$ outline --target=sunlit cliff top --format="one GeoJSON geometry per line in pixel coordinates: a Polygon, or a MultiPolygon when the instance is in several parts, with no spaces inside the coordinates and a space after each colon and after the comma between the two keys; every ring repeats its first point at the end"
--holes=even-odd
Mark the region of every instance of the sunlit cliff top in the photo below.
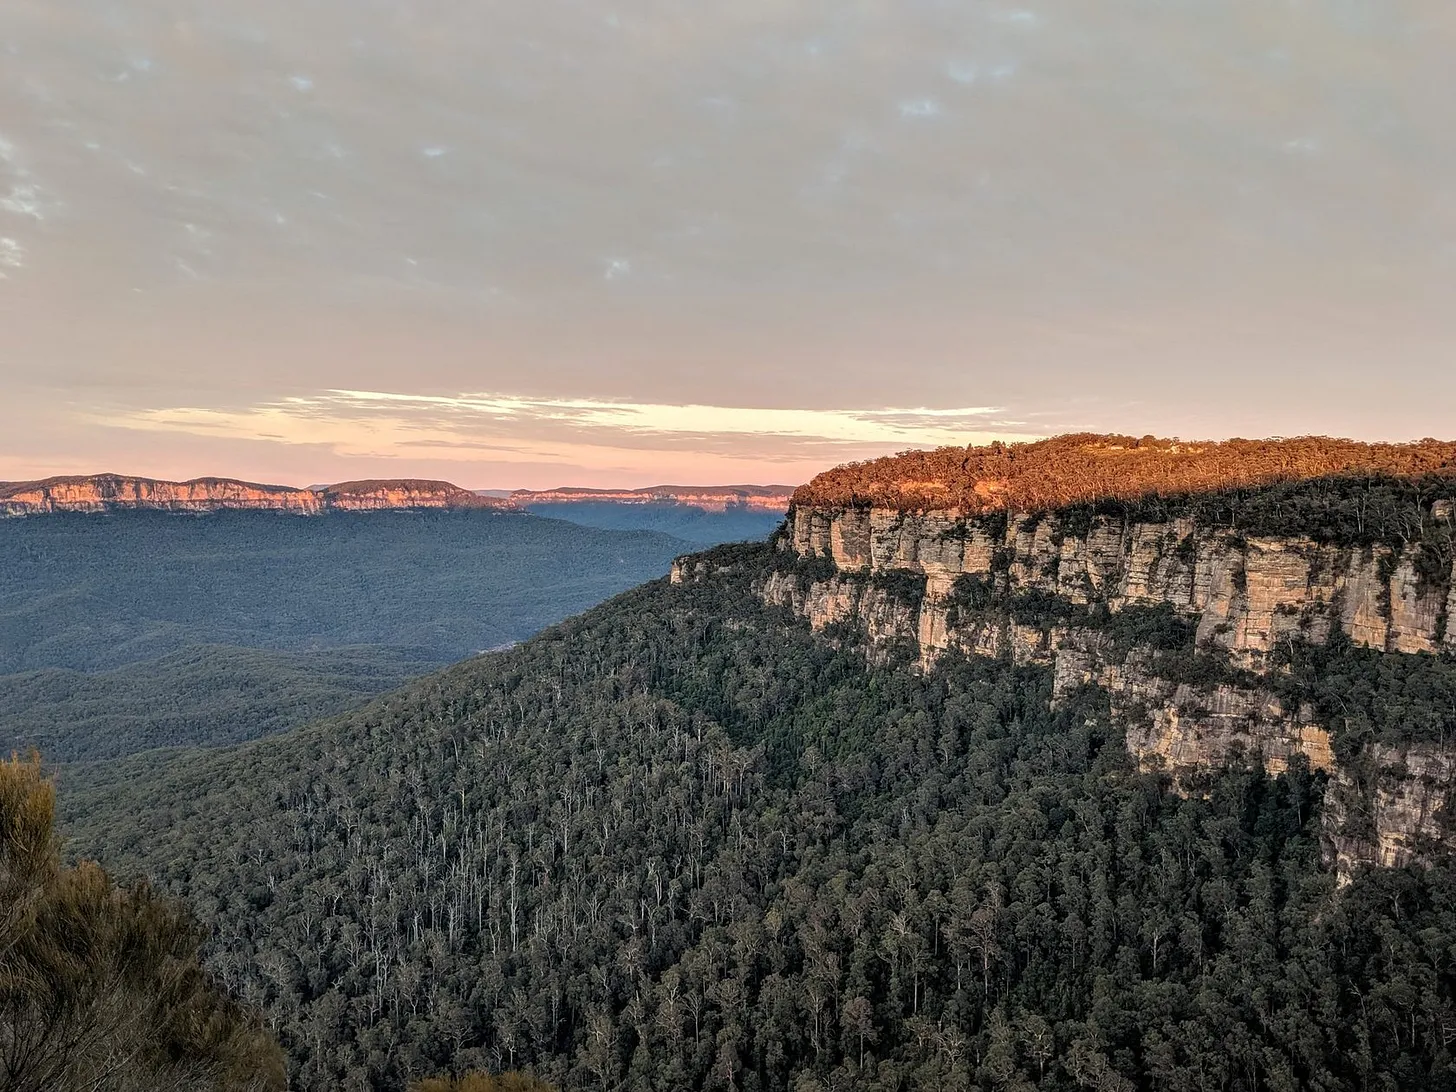
{"type": "Polygon", "coordinates": [[[1456,474],[1456,442],[1427,439],[1413,443],[1363,443],[1324,436],[1257,440],[1187,441],[1113,435],[1071,434],[1031,443],[914,451],[860,463],[847,464],[822,474],[794,493],[794,505],[818,507],[875,507],[905,510],[1030,511],[1101,499],[1178,495],[1336,475],[1391,475],[1456,474]]]}

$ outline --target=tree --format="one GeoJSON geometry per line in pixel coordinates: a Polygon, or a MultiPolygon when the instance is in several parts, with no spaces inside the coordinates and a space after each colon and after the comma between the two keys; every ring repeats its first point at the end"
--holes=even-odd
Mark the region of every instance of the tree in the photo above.
{"type": "Polygon", "coordinates": [[[185,913],[143,885],[119,890],[95,863],[61,868],[53,836],[54,794],[37,760],[0,762],[0,1022],[0,1091],[19,1092],[271,1092],[286,1085],[281,1052],[253,1016],[221,993],[201,969],[198,956],[201,936],[185,913]]]}
{"type": "Polygon", "coordinates": [[[842,1015],[843,1023],[846,1031],[856,1037],[858,1044],[859,1067],[863,1069],[865,1062],[865,1047],[878,1039],[878,1033],[875,1025],[873,1007],[869,1000],[862,996],[856,996],[845,1003],[842,1015]]]}

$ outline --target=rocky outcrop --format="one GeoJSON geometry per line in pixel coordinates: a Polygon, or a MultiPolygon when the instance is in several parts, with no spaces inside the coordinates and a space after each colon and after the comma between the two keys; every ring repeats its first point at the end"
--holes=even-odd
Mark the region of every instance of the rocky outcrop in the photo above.
{"type": "Polygon", "coordinates": [[[265,510],[312,516],[328,512],[458,508],[516,510],[511,502],[482,496],[445,482],[409,480],[362,481],[311,489],[256,484],[222,478],[202,478],[180,483],[117,475],[98,475],[83,477],[59,477],[31,483],[0,484],[0,516],[25,516],[58,513],[94,513],[131,509],[205,513],[227,510],[265,510]]]}
{"type": "Polygon", "coordinates": [[[1327,856],[1343,878],[1360,866],[1395,867],[1428,858],[1435,851],[1456,845],[1456,826],[1453,822],[1452,795],[1456,785],[1456,751],[1448,747],[1410,745],[1399,747],[1373,743],[1355,762],[1339,769],[1328,790],[1325,802],[1325,824],[1328,835],[1327,856]]]}
{"type": "Polygon", "coordinates": [[[1199,642],[1226,650],[1240,666],[1260,669],[1278,642],[1294,639],[1323,642],[1338,628],[1361,646],[1400,652],[1430,651],[1456,642],[1456,628],[1447,625],[1456,595],[1452,572],[1434,582],[1423,576],[1412,554],[1398,555],[1389,547],[1336,547],[1308,539],[1247,536],[1194,524],[1186,519],[1151,524],[1104,517],[1076,526],[1058,515],[985,517],[969,521],[948,513],[904,513],[888,509],[794,509],[788,534],[780,545],[803,558],[827,557],[843,573],[912,572],[926,575],[926,592],[917,631],[926,635],[925,659],[958,644],[947,609],[957,578],[966,574],[998,580],[1006,591],[1041,591],[1075,603],[1103,602],[1114,611],[1129,605],[1169,605],[1197,619],[1199,642]]]}
{"type": "Polygon", "coordinates": [[[550,504],[596,502],[633,505],[670,503],[699,508],[713,512],[742,509],[776,513],[787,512],[794,488],[786,486],[720,486],[714,487],[655,486],[634,490],[603,490],[570,487],[544,491],[516,490],[511,495],[511,501],[522,507],[537,504],[550,504]]]}
{"type": "Polygon", "coordinates": [[[1311,705],[1289,706],[1268,688],[1217,683],[1203,686],[1169,680],[1159,673],[1155,653],[1140,647],[1119,658],[1099,635],[1088,631],[1063,630],[1055,640],[1054,700],[1064,701],[1080,686],[1095,685],[1108,692],[1112,715],[1126,730],[1127,748],[1144,769],[1165,769],[1177,777],[1188,772],[1221,768],[1237,758],[1258,758],[1269,773],[1284,773],[1295,755],[1304,755],[1311,768],[1334,772],[1336,763],[1329,731],[1318,723],[1311,705]]]}
{"type": "Polygon", "coordinates": [[[703,583],[716,577],[724,576],[738,571],[738,566],[732,563],[713,560],[705,555],[685,555],[674,560],[670,569],[669,582],[676,585],[703,583]]]}
{"type": "Polygon", "coordinates": [[[1008,617],[950,628],[943,610],[919,608],[892,590],[849,575],[804,582],[791,572],[778,572],[770,575],[759,590],[763,600],[771,605],[784,607],[805,618],[817,632],[838,624],[850,622],[874,649],[898,645],[917,649],[922,667],[929,667],[936,655],[953,646],[968,654],[1010,659],[1016,663],[1051,663],[1056,650],[1052,636],[1035,626],[1020,625],[1008,617]]]}
{"type": "MultiPolygon", "coordinates": [[[[1332,731],[1309,702],[1291,699],[1276,673],[1280,646],[1320,645],[1343,633],[1352,644],[1396,656],[1456,651],[1456,562],[1433,567],[1415,537],[1409,545],[1340,546],[1300,536],[1242,534],[1182,517],[1153,521],[1062,513],[1003,513],[966,519],[951,511],[797,507],[792,511],[777,548],[796,559],[761,581],[761,598],[802,616],[818,631],[849,623],[880,658],[891,647],[911,647],[925,670],[951,650],[1052,667],[1056,702],[1070,701],[1083,686],[1101,688],[1139,766],[1169,772],[1177,785],[1196,785],[1198,774],[1236,763],[1260,762],[1271,774],[1283,773],[1297,757],[1330,775],[1324,817],[1327,857],[1343,879],[1360,867],[1401,865],[1456,848],[1449,798],[1456,781],[1456,748],[1370,745],[1353,765],[1338,760],[1332,731]],[[1109,619],[1144,607],[1171,608],[1192,634],[1184,653],[1216,666],[1207,682],[1180,681],[1152,647],[1111,641],[1109,619]],[[1014,604],[1037,599],[1061,606],[1035,626],[1020,620],[1014,604]]],[[[1443,519],[1440,500],[1421,519],[1443,519]]]]}
{"type": "Polygon", "coordinates": [[[871,650],[877,651],[889,646],[918,640],[917,613],[913,604],[883,588],[861,580],[839,577],[801,584],[792,573],[773,573],[760,590],[764,600],[773,605],[783,606],[807,619],[814,630],[822,632],[838,624],[849,623],[868,637],[871,650]]]}
{"type": "Polygon", "coordinates": [[[318,491],[326,511],[368,511],[422,509],[471,509],[518,510],[511,501],[481,495],[446,482],[422,480],[370,480],[344,483],[326,487],[318,491]]]}
{"type": "Polygon", "coordinates": [[[88,477],[61,477],[0,487],[0,513],[11,516],[74,512],[90,513],[126,508],[157,509],[177,511],[210,511],[226,508],[272,509],[309,515],[321,512],[323,503],[319,495],[308,490],[254,484],[226,479],[205,478],[184,482],[170,482],[116,475],[99,475],[88,477]]]}

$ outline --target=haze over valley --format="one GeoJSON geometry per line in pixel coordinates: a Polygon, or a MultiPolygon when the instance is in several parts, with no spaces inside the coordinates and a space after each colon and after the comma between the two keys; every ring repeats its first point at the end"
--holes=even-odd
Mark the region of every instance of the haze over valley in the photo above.
{"type": "Polygon", "coordinates": [[[711,492],[716,507],[707,510],[660,490],[629,503],[576,493],[532,508],[438,482],[365,482],[310,489],[255,485],[215,477],[183,484],[105,475],[0,486],[0,541],[7,563],[0,571],[0,747],[23,753],[35,746],[56,763],[105,758],[160,747],[238,742],[332,715],[440,666],[512,644],[619,591],[667,573],[672,558],[696,548],[741,538],[763,538],[782,521],[788,491],[759,494],[756,505],[740,504],[734,491],[711,492]]]}

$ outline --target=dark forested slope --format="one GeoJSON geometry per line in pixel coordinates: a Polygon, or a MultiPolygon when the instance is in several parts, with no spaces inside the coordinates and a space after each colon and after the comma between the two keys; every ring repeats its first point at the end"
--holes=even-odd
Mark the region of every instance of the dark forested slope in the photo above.
{"type": "Polygon", "coordinates": [[[0,754],[39,745],[51,761],[106,759],[150,747],[239,742],[340,712],[413,677],[486,649],[507,645],[646,579],[661,575],[689,543],[659,533],[598,530],[521,513],[465,510],[332,514],[308,518],[273,512],[223,512],[201,517],[139,511],[0,519],[0,754]]]}
{"type": "Polygon", "coordinates": [[[0,523],[0,673],[55,667],[101,671],[199,644],[230,644],[256,648],[297,649],[374,645],[411,649],[440,664],[517,640],[641,581],[664,573],[685,542],[649,532],[610,532],[524,515],[480,511],[335,514],[307,519],[271,512],[221,512],[204,518],[139,511],[104,515],[55,515],[0,523]]]}
{"type": "Polygon", "coordinates": [[[416,653],[384,647],[282,651],[203,645],[185,649],[154,660],[93,674],[61,668],[0,676],[0,755],[36,747],[52,762],[107,760],[148,748],[229,744],[257,738],[339,713],[439,667],[416,653]]]}
{"type": "Polygon", "coordinates": [[[1342,893],[1320,865],[1321,776],[1298,761],[1280,779],[1238,769],[1211,772],[1199,793],[1179,796],[1164,775],[1136,771],[1101,691],[1089,688],[1053,707],[1050,669],[950,655],[923,675],[892,655],[871,668],[848,630],[825,641],[753,593],[769,568],[800,565],[767,546],[722,548],[705,562],[710,581],[644,586],[508,652],[459,665],[340,720],[238,748],[73,774],[63,801],[75,848],[185,895],[216,931],[211,963],[225,984],[264,1008],[291,1056],[295,1084],[306,1089],[400,1089],[408,1078],[455,1067],[526,1068],[567,1089],[1291,1089],[1456,1088],[1450,1047],[1456,1020],[1456,873],[1449,867],[1361,872],[1342,893]]]}

